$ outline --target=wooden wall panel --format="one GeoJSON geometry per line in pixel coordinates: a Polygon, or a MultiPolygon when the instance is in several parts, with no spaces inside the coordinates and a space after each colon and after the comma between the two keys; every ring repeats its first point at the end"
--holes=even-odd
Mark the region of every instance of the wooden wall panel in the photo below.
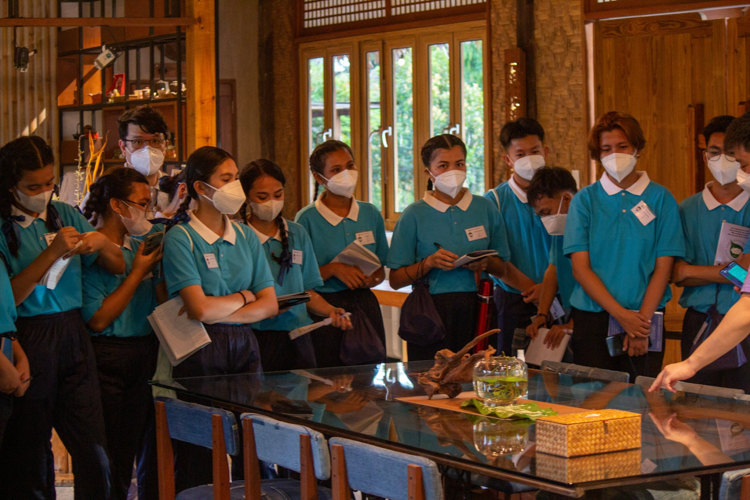
{"type": "MultiPolygon", "coordinates": [[[[56,82],[56,50],[57,28],[34,28],[18,28],[17,33],[18,44],[37,50],[37,54],[31,57],[27,73],[19,72],[13,65],[13,28],[0,28],[0,146],[21,135],[35,134],[41,136],[57,150],[57,105],[56,82]]],[[[56,13],[56,0],[26,0],[19,3],[22,17],[54,17],[56,13]]],[[[0,11],[4,14],[8,12],[8,0],[0,0],[0,11]]]]}

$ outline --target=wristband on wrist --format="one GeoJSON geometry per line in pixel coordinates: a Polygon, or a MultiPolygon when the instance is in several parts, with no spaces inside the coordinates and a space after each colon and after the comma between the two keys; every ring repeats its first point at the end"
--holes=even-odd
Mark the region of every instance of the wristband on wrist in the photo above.
{"type": "Polygon", "coordinates": [[[246,306],[247,304],[247,300],[244,294],[240,291],[239,290],[238,294],[240,294],[243,299],[243,303],[244,302],[242,307],[246,306]]]}

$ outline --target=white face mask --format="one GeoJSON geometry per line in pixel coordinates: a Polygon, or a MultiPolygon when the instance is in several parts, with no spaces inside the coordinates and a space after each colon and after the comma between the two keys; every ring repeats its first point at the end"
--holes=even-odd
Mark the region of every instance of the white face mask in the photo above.
{"type": "Polygon", "coordinates": [[[135,236],[142,236],[148,233],[152,228],[152,224],[146,219],[155,217],[153,213],[148,213],[138,207],[132,206],[123,200],[119,200],[128,206],[131,218],[127,218],[120,214],[119,214],[125,227],[130,235],[135,236]]]}
{"type": "Polygon", "coordinates": [[[53,190],[46,191],[38,194],[29,196],[16,189],[15,191],[17,199],[20,205],[32,212],[40,213],[44,212],[53,194],[53,190]]]}
{"type": "Polygon", "coordinates": [[[541,217],[541,220],[548,233],[553,236],[558,235],[563,235],[565,230],[567,214],[562,214],[561,211],[562,204],[565,198],[563,197],[560,202],[557,214],[545,216],[541,217]]]}
{"type": "Polygon", "coordinates": [[[520,158],[516,161],[513,166],[515,172],[524,180],[531,181],[536,171],[545,166],[545,158],[540,155],[531,155],[520,158]]]}
{"type": "Polygon", "coordinates": [[[145,176],[153,175],[159,171],[164,161],[164,154],[160,149],[149,146],[143,148],[130,153],[130,158],[129,163],[138,172],[145,176]]]}
{"type": "Polygon", "coordinates": [[[245,202],[246,198],[239,180],[230,182],[218,189],[206,183],[203,184],[215,190],[212,198],[202,195],[205,198],[211,201],[217,210],[223,214],[236,214],[245,202]]]}
{"type": "Polygon", "coordinates": [[[277,217],[283,208],[284,204],[284,200],[270,200],[263,203],[248,202],[252,210],[252,214],[264,221],[271,221],[277,218],[277,217]]]}
{"type": "Polygon", "coordinates": [[[618,182],[622,182],[623,179],[633,171],[637,162],[636,151],[633,155],[622,153],[613,153],[601,159],[601,163],[608,174],[618,182]]]}
{"type": "Polygon", "coordinates": [[[739,168],[739,164],[736,160],[730,161],[723,153],[719,157],[708,161],[708,167],[716,181],[723,186],[734,182],[737,178],[739,168]]]}
{"type": "Polygon", "coordinates": [[[750,192],[750,174],[745,173],[742,169],[738,169],[736,173],[736,178],[740,187],[741,187],[746,191],[750,192]]]}
{"type": "Polygon", "coordinates": [[[466,178],[466,172],[459,170],[452,170],[433,178],[433,182],[436,189],[452,198],[455,198],[462,188],[466,178]]]}
{"type": "Polygon", "coordinates": [[[337,195],[347,198],[351,198],[355,190],[358,177],[358,171],[353,169],[347,169],[333,176],[329,179],[327,179],[321,175],[321,177],[327,181],[326,189],[337,195]]]}

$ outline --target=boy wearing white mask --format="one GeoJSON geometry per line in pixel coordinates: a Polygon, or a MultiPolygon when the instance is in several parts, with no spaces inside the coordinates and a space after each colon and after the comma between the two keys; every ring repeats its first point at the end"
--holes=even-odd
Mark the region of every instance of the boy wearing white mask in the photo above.
{"type": "MultiPolygon", "coordinates": [[[[324,284],[315,289],[329,304],[352,313],[352,322],[356,327],[347,335],[352,339],[367,328],[356,329],[366,321],[371,324],[368,334],[375,333],[378,338],[372,340],[376,346],[378,339],[385,347],[385,333],[380,306],[371,288],[381,283],[385,276],[384,266],[367,276],[357,267],[332,261],[343,249],[356,240],[369,250],[377,255],[381,263],[385,263],[388,253],[388,248],[383,217],[377,207],[369,203],[358,201],[353,196],[357,183],[358,173],[350,146],[338,140],[328,140],[315,148],[310,157],[310,169],[316,181],[316,200],[298,212],[294,220],[306,229],[311,239],[324,284]],[[324,193],[317,198],[317,190],[320,185],[325,187],[324,193]]],[[[345,362],[342,358],[345,335],[340,329],[329,326],[311,332],[318,367],[344,366],[345,362]]],[[[385,361],[383,359],[363,359],[354,364],[385,361]]],[[[326,318],[313,317],[318,321],[326,318]]]]}
{"type": "MultiPolygon", "coordinates": [[[[677,286],[684,287],[679,303],[687,309],[683,323],[682,342],[682,359],[688,359],[693,341],[707,319],[709,310],[714,306],[719,314],[724,315],[740,297],[730,282],[719,273],[729,262],[723,262],[715,265],[717,247],[723,222],[748,227],[750,223],[750,196],[737,182],[739,164],[733,156],[726,154],[723,148],[725,133],[735,117],[730,116],[718,116],[710,121],[703,131],[707,148],[704,152],[704,159],[715,180],[707,183],[703,191],[684,200],[679,207],[686,244],[686,258],[675,262],[672,279],[677,286]]],[[[739,367],[727,370],[698,373],[690,382],[745,389],[750,387],[750,362],[739,367]]],[[[735,262],[746,268],[750,261],[747,243],[735,262]]]]}
{"type": "MultiPolygon", "coordinates": [[[[168,141],[166,137],[168,133],[168,127],[161,113],[147,104],[125,111],[118,119],[118,130],[120,139],[118,143],[124,158],[126,167],[133,168],[143,175],[147,177],[151,190],[153,203],[157,205],[158,181],[163,175],[162,168],[168,141]]],[[[156,206],[157,210],[162,211],[167,207],[156,206]]]]}
{"type": "Polygon", "coordinates": [[[573,330],[573,322],[569,317],[571,296],[575,282],[570,259],[563,255],[563,239],[570,203],[577,192],[577,186],[574,178],[568,170],[558,167],[543,167],[536,172],[527,192],[529,202],[544,225],[546,230],[552,236],[552,244],[550,252],[550,262],[544,276],[536,317],[527,330],[527,334],[532,340],[536,338],[539,328],[551,327],[545,338],[545,344],[552,349],[556,348],[566,334],[573,330]],[[566,312],[563,323],[552,325],[553,318],[551,312],[553,302],[559,291],[560,304],[566,312]]]}
{"type": "Polygon", "coordinates": [[[574,329],[571,344],[578,364],[594,367],[628,372],[633,377],[639,375],[654,376],[659,372],[663,358],[663,328],[651,327],[655,312],[663,310],[671,295],[668,285],[674,258],[685,258],[685,244],[676,200],[667,189],[650,181],[646,172],[636,172],[635,167],[639,154],[647,143],[637,119],[624,113],[612,111],[601,116],[590,132],[588,146],[592,159],[600,161],[606,171],[599,181],[581,190],[571,202],[566,225],[563,247],[564,255],[570,256],[576,282],[571,298],[574,329]],[[624,354],[611,356],[607,344],[607,338],[610,332],[610,319],[615,320],[625,334],[621,337],[624,354]]]}
{"type": "Polygon", "coordinates": [[[499,336],[498,351],[510,353],[513,334],[517,328],[525,329],[531,322],[531,318],[536,312],[544,274],[548,266],[551,238],[529,204],[526,192],[535,172],[544,165],[548,150],[544,145],[544,129],[536,120],[529,118],[520,118],[515,121],[506,123],[500,133],[500,140],[506,153],[503,158],[508,167],[514,169],[510,179],[487,193],[485,197],[491,200],[500,212],[506,227],[511,255],[508,265],[521,273],[520,288],[516,288],[505,281],[495,278],[495,302],[498,313],[498,327],[504,332],[499,336]]]}

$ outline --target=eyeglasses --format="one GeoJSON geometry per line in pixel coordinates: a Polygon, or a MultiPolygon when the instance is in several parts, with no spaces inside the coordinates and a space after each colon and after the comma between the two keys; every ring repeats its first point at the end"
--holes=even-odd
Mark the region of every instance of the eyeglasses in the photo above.
{"type": "Polygon", "coordinates": [[[144,148],[147,144],[153,147],[157,148],[161,148],[165,143],[165,139],[155,137],[150,139],[136,139],[132,140],[126,139],[122,142],[130,142],[134,150],[138,150],[144,148]]]}
{"type": "MultiPolygon", "coordinates": [[[[709,161],[711,161],[718,160],[723,153],[720,151],[713,151],[707,150],[706,152],[706,156],[709,161]]],[[[736,161],[736,158],[731,155],[727,154],[725,155],[728,161],[732,162],[736,161]]]]}
{"type": "Polygon", "coordinates": [[[145,204],[137,202],[130,200],[120,200],[127,204],[131,203],[141,208],[146,214],[146,218],[155,218],[155,210],[154,206],[152,202],[146,203],[145,204]]]}

